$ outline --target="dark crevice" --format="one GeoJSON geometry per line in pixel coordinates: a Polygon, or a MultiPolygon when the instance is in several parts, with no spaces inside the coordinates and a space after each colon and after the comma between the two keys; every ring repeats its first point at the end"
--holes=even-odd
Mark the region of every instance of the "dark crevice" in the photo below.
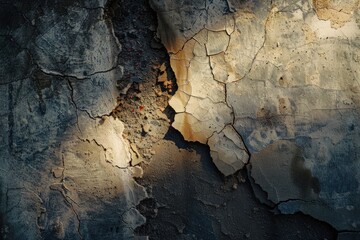
{"type": "Polygon", "coordinates": [[[81,220],[79,216],[79,215],[75,209],[73,205],[68,199],[68,198],[72,200],[73,201],[70,197],[66,196],[64,196],[65,200],[70,206],[70,207],[78,222],[77,229],[77,234],[78,234],[80,239],[84,239],[81,232],[81,220]]]}
{"type": "MultiPolygon", "coordinates": [[[[110,113],[99,116],[93,116],[87,109],[79,108],[77,104],[74,97],[74,88],[71,81],[71,77],[66,77],[67,79],[70,92],[70,99],[72,103],[76,109],[76,111],[77,121],[78,119],[78,113],[77,111],[80,111],[86,114],[90,119],[94,120],[99,119],[103,119],[104,117],[108,117],[113,116],[113,112],[114,110],[111,112],[110,113]]],[[[79,129],[80,131],[80,128],[79,129]]]]}
{"type": "MultiPolygon", "coordinates": [[[[317,236],[325,236],[329,239],[335,239],[331,227],[299,213],[292,215],[274,215],[272,206],[267,206],[257,200],[246,170],[240,170],[228,177],[224,177],[211,160],[209,147],[203,144],[185,141],[181,133],[170,126],[163,140],[157,140],[163,144],[164,140],[174,143],[179,151],[194,152],[200,156],[200,161],[182,157],[183,164],[179,170],[170,167],[177,163],[171,159],[178,157],[179,153],[173,152],[169,158],[162,159],[162,165],[152,160],[145,164],[140,164],[144,169],[144,177],[136,180],[142,185],[146,187],[150,197],[142,201],[136,208],[147,218],[146,224],[135,229],[136,235],[142,236],[146,235],[153,239],[220,239],[215,236],[227,239],[289,239],[288,229],[279,227],[292,223],[289,227],[293,232],[300,228],[306,230],[305,224],[309,222],[323,231],[317,236]],[[238,233],[252,224],[256,228],[266,227],[270,233],[264,233],[263,238],[253,238],[248,232],[238,233]],[[226,219],[226,215],[240,225],[237,231],[229,232],[223,229],[226,224],[232,225],[226,219]],[[251,208],[244,205],[254,206],[263,215],[248,216],[247,210],[251,208]],[[241,210],[232,207],[235,203],[242,204],[239,208],[246,208],[241,210]],[[192,169],[194,163],[200,165],[201,170],[192,169]],[[208,198],[201,198],[196,196],[205,194],[208,198]],[[221,199],[221,204],[216,203],[217,199],[221,199]],[[264,223],[262,218],[266,218],[268,222],[264,223]],[[160,199],[167,198],[165,203],[160,199]],[[161,174],[169,174],[167,178],[161,174]],[[219,214],[216,209],[223,211],[219,214]],[[183,201],[178,200],[184,197],[183,201]],[[213,231],[217,231],[218,236],[213,231]]],[[[147,1],[131,2],[119,0],[114,16],[114,23],[115,33],[122,45],[122,53],[118,63],[124,67],[124,78],[118,83],[120,90],[131,84],[130,88],[122,99],[118,110],[131,112],[125,116],[117,115],[125,124],[125,132],[130,126],[130,131],[125,133],[133,135],[136,130],[130,123],[129,118],[138,118],[142,116],[136,108],[142,97],[140,87],[144,83],[150,78],[146,77],[150,71],[155,76],[159,75],[158,69],[151,69],[152,65],[156,64],[158,57],[165,60],[166,68],[173,81],[174,90],[172,94],[177,90],[175,78],[170,66],[168,53],[163,47],[155,48],[152,42],[156,41],[154,26],[157,26],[157,16],[151,9],[147,1]]],[[[168,105],[163,111],[172,122],[174,121],[175,111],[168,105]]],[[[143,130],[138,139],[146,138],[147,134],[143,130]]],[[[266,42],[266,28],[265,30],[264,43],[257,53],[258,54],[266,42]]],[[[168,90],[160,85],[163,93],[168,90]]],[[[250,150],[246,149],[250,156],[250,150]]],[[[146,92],[152,89],[145,89],[146,92]]]]}
{"type": "Polygon", "coordinates": [[[74,100],[74,90],[72,85],[70,79],[68,79],[68,85],[70,92],[70,98],[71,102],[75,108],[76,120],[76,124],[79,131],[81,132],[81,130],[79,124],[78,108],[75,101],[74,100]]]}
{"type": "Polygon", "coordinates": [[[93,76],[98,74],[107,73],[112,71],[117,68],[117,65],[110,68],[110,69],[98,71],[95,72],[87,75],[84,77],[78,77],[74,75],[69,75],[61,73],[55,71],[49,70],[43,68],[39,65],[37,65],[40,70],[41,71],[45,74],[51,76],[67,78],[79,80],[86,80],[93,76]]]}

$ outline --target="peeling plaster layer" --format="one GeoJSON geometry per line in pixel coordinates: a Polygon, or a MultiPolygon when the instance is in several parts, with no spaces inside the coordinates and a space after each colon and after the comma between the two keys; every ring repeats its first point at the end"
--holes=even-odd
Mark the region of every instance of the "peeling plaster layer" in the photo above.
{"type": "MultiPolygon", "coordinates": [[[[223,150],[214,145],[220,144],[227,147],[230,152],[227,160],[223,162],[221,158],[213,159],[220,170],[226,175],[233,173],[242,168],[248,162],[248,154],[239,137],[240,144],[228,144],[227,140],[217,137],[224,134],[223,129],[228,125],[232,124],[234,119],[232,107],[227,104],[226,94],[227,82],[234,81],[244,73],[238,73],[233,66],[227,64],[227,58],[235,58],[233,56],[226,54],[229,48],[234,48],[234,37],[238,32],[234,30],[236,25],[235,18],[227,16],[221,8],[226,9],[226,4],[220,1],[212,2],[204,1],[199,10],[198,14],[195,18],[192,11],[187,11],[187,6],[166,2],[162,7],[160,2],[153,0],[152,5],[158,10],[160,23],[158,33],[170,53],[170,61],[177,80],[178,90],[173,98],[169,102],[171,107],[177,112],[173,126],[181,132],[186,140],[206,143],[215,134],[210,145],[214,157],[216,152],[223,150]],[[193,19],[201,24],[190,25],[191,20],[182,22],[183,19],[193,19]],[[184,31],[177,28],[181,21],[184,31]],[[178,11],[167,10],[169,6],[178,11]],[[180,19],[177,23],[173,18],[180,19]],[[167,25],[167,28],[161,27],[167,25]]],[[[236,130],[232,128],[232,135],[237,136],[236,130]]],[[[257,45],[257,49],[261,47],[263,40],[257,45]]],[[[251,49],[252,54],[257,52],[251,49]]],[[[247,64],[251,64],[250,58],[247,64]]]]}
{"type": "Polygon", "coordinates": [[[248,155],[245,147],[241,138],[232,126],[228,125],[219,133],[214,133],[214,135],[209,138],[208,144],[211,150],[211,156],[215,164],[219,170],[221,170],[224,175],[230,175],[235,173],[238,169],[242,169],[244,165],[248,162],[248,155]]]}
{"type": "Polygon", "coordinates": [[[152,1],[160,21],[158,33],[170,54],[170,61],[180,87],[169,103],[177,112],[173,126],[181,132],[186,140],[209,144],[213,160],[223,174],[228,175],[243,167],[248,157],[247,148],[252,155],[251,164],[251,175],[283,213],[292,213],[300,211],[327,222],[339,230],[359,231],[360,196],[358,154],[360,150],[359,131],[359,69],[360,39],[358,1],[300,1],[291,3],[287,1],[220,1],[200,1],[194,11],[188,10],[191,5],[185,1],[180,4],[170,0],[152,1]],[[229,138],[222,130],[229,125],[244,139],[247,150],[241,144],[229,143],[229,138]]]}
{"type": "Polygon", "coordinates": [[[122,68],[116,64],[121,47],[113,33],[111,22],[106,15],[107,1],[79,1],[56,1],[49,4],[44,0],[28,4],[18,1],[1,5],[0,47],[0,106],[0,143],[1,151],[0,182],[1,214],[4,220],[1,231],[2,239],[131,239],[135,228],[146,221],[136,209],[136,205],[147,196],[146,191],[134,181],[128,168],[130,160],[129,147],[122,137],[123,123],[109,116],[116,105],[116,81],[122,78],[122,68]]]}
{"type": "Polygon", "coordinates": [[[320,20],[328,20],[331,22],[331,26],[336,29],[343,27],[345,23],[351,21],[353,12],[359,8],[360,0],[345,0],[341,1],[327,0],[313,0],[313,5],[317,15],[320,20]]]}

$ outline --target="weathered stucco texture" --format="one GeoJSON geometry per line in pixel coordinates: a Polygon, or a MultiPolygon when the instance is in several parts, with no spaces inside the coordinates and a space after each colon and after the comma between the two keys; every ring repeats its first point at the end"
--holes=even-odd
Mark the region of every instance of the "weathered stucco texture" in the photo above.
{"type": "Polygon", "coordinates": [[[1,167],[0,171],[1,225],[1,238],[7,239],[133,239],[133,229],[146,221],[134,207],[146,196],[145,190],[134,181],[128,168],[130,157],[127,143],[122,139],[123,123],[109,116],[116,105],[117,90],[116,83],[122,76],[122,68],[118,66],[117,61],[121,48],[113,33],[111,21],[107,15],[106,1],[79,1],[1,1],[0,14],[0,151],[1,167]]]}
{"type": "Polygon", "coordinates": [[[359,112],[360,96],[360,19],[359,0],[337,1],[326,0],[308,1],[247,1],[223,0],[186,1],[152,0],[152,6],[158,14],[159,25],[158,34],[169,53],[171,65],[177,78],[178,90],[169,103],[176,112],[173,126],[181,132],[186,140],[209,144],[214,163],[224,175],[230,175],[248,164],[249,173],[254,180],[267,194],[267,199],[276,204],[281,213],[293,213],[299,211],[329,223],[339,231],[360,231],[360,166],[359,162],[360,144],[359,112]]]}

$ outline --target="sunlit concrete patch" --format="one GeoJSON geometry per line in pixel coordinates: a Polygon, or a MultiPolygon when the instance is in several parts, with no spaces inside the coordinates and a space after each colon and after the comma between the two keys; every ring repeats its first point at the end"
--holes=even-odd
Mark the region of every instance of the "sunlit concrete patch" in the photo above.
{"type": "MultiPolygon", "coordinates": [[[[225,14],[229,6],[225,1],[204,1],[203,4],[196,5],[199,11],[195,15],[194,10],[189,10],[190,4],[177,4],[171,1],[166,2],[152,1],[153,8],[158,11],[158,18],[160,22],[158,30],[158,34],[169,52],[171,65],[177,78],[178,90],[169,102],[172,107],[177,112],[173,126],[181,132],[186,140],[206,143],[212,135],[213,137],[210,147],[213,153],[227,150],[232,157],[221,163],[222,158],[213,159],[226,176],[242,168],[247,161],[247,153],[239,136],[230,148],[228,140],[215,147],[214,141],[218,142],[221,139],[215,140],[215,136],[221,135],[225,136],[223,129],[228,125],[233,123],[233,112],[226,99],[226,83],[233,81],[245,74],[245,69],[241,74],[236,72],[234,67],[229,64],[222,66],[229,58],[233,58],[237,55],[241,54],[249,60],[247,65],[251,64],[250,55],[255,55],[263,43],[264,32],[260,33],[261,37],[257,44],[253,48],[236,52],[232,55],[228,55],[228,48],[235,48],[236,36],[242,31],[252,31],[250,27],[252,20],[247,21],[247,28],[235,30],[237,22],[233,16],[225,14]],[[187,15],[181,15],[181,11],[186,11],[187,15]],[[191,25],[191,23],[201,22],[202,24],[191,25]],[[233,70],[233,75],[227,74],[233,70]],[[230,165],[231,170],[225,168],[230,165]],[[246,51],[250,51],[246,57],[246,51]],[[179,30],[180,21],[182,25],[179,30]],[[223,145],[224,149],[218,147],[223,145]],[[174,12],[175,8],[179,13],[174,12]],[[205,21],[201,20],[205,16],[205,21]],[[224,167],[220,167],[222,163],[224,167]]],[[[260,27],[261,21],[265,21],[265,17],[257,23],[260,27]]],[[[230,134],[236,137],[236,132],[230,134]]]]}
{"type": "MultiPolygon", "coordinates": [[[[207,20],[205,25],[187,26],[191,20],[184,21],[182,28],[178,28],[182,21],[174,23],[163,18],[159,19],[184,39],[175,52],[166,37],[163,41],[170,54],[171,64],[181,87],[169,103],[177,112],[173,125],[189,140],[205,143],[208,138],[212,136],[208,141],[214,162],[225,175],[230,174],[228,156],[215,153],[230,149],[226,135],[220,130],[230,124],[241,136],[252,157],[249,162],[252,166],[251,175],[256,183],[268,193],[268,199],[277,205],[282,213],[292,213],[300,211],[327,222],[339,230],[360,231],[358,220],[360,187],[358,156],[359,150],[359,85],[360,73],[359,64],[360,38],[358,1],[304,1],[292,2],[279,0],[270,2],[258,1],[221,1],[205,2],[207,20]],[[216,101],[225,98],[223,108],[215,108],[216,101]],[[210,66],[211,75],[207,74],[210,66]]],[[[156,9],[162,16],[173,13],[165,8],[174,1],[156,1],[156,9]]],[[[202,19],[202,11],[193,11],[187,18],[202,19]]],[[[172,34],[160,25],[158,31],[163,35],[172,34]]],[[[226,152],[234,156],[241,147],[226,152]]],[[[242,163],[234,169],[242,168],[242,163]]]]}
{"type": "MultiPolygon", "coordinates": [[[[61,192],[73,205],[79,219],[79,231],[83,237],[91,239],[100,236],[107,238],[115,236],[120,236],[127,238],[133,234],[131,230],[145,223],[145,219],[135,208],[147,195],[145,189],[133,180],[131,170],[127,168],[129,166],[130,156],[129,148],[122,137],[123,125],[120,121],[112,118],[105,118],[102,120],[92,120],[86,115],[79,118],[80,131],[71,130],[64,133],[64,140],[61,145],[59,153],[63,162],[63,174],[61,184],[61,192]],[[106,225],[113,229],[113,231],[108,231],[108,227],[99,231],[98,225],[106,225]],[[95,216],[96,221],[91,220],[95,216]]],[[[60,211],[57,216],[64,216],[64,211],[60,211]]]]}
{"type": "Polygon", "coordinates": [[[131,160],[128,143],[123,139],[122,134],[124,127],[121,121],[112,117],[104,117],[99,119],[91,120],[87,120],[88,116],[83,112],[79,117],[78,129],[79,133],[76,134],[78,140],[89,143],[93,143],[102,149],[105,158],[104,160],[109,163],[115,167],[122,168],[126,168],[131,160]]]}
{"type": "Polygon", "coordinates": [[[223,129],[225,125],[231,123],[232,121],[231,109],[227,105],[222,103],[214,104],[208,99],[200,100],[200,101],[195,98],[187,105],[189,112],[179,113],[175,115],[175,120],[173,124],[173,127],[179,130],[183,135],[186,140],[191,141],[197,141],[205,144],[209,138],[213,135],[214,132],[219,132],[223,129]],[[209,104],[213,107],[208,108],[209,104]],[[223,115],[218,115],[220,113],[223,115]]]}

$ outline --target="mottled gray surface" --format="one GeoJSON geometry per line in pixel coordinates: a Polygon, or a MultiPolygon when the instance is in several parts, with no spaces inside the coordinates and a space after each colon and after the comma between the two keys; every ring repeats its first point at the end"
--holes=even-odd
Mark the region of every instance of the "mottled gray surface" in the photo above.
{"type": "Polygon", "coordinates": [[[1,223],[1,239],[129,239],[133,237],[133,229],[144,223],[144,219],[134,207],[147,195],[144,189],[135,183],[128,168],[130,157],[127,144],[122,137],[123,126],[120,121],[108,116],[116,105],[117,90],[116,83],[122,76],[122,69],[117,63],[121,47],[113,33],[112,24],[106,10],[105,1],[82,1],[38,1],[34,2],[16,1],[9,3],[1,2],[0,13],[0,120],[1,167],[0,171],[1,223]]]}

